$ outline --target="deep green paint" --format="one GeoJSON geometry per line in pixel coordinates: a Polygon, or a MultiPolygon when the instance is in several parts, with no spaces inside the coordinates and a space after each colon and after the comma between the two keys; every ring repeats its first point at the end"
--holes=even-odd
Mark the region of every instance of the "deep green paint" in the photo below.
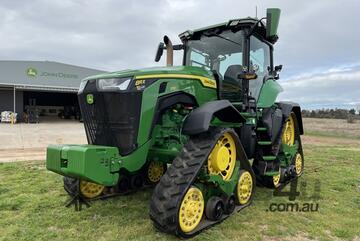
{"type": "Polygon", "coordinates": [[[200,81],[196,80],[188,79],[170,79],[160,79],[149,86],[144,90],[143,94],[142,103],[142,107],[139,131],[138,142],[140,145],[148,140],[150,133],[157,101],[159,97],[171,94],[178,92],[183,92],[194,96],[198,104],[201,105],[210,101],[217,99],[216,89],[208,88],[204,88],[200,81]],[[165,92],[159,95],[159,88],[162,82],[167,82],[167,84],[165,92]]]}
{"type": "Polygon", "coordinates": [[[161,116],[160,124],[155,125],[152,135],[152,145],[149,151],[148,156],[148,160],[161,161],[159,162],[171,163],[173,160],[179,153],[182,150],[183,144],[187,142],[187,137],[181,134],[181,130],[184,119],[190,111],[183,108],[182,105],[179,104],[168,110],[161,116]]]}
{"type": "Polygon", "coordinates": [[[274,104],[279,93],[283,91],[283,88],[281,87],[279,83],[272,79],[268,79],[263,85],[260,91],[260,92],[257,104],[258,108],[268,108],[272,106],[274,104]]]}
{"type": "Polygon", "coordinates": [[[210,175],[206,173],[203,171],[199,173],[199,179],[203,180],[201,181],[203,182],[195,182],[194,186],[198,187],[202,192],[204,197],[205,202],[207,202],[208,201],[210,197],[217,196],[231,195],[234,191],[238,182],[240,171],[240,163],[238,160],[235,165],[234,172],[232,176],[229,181],[225,181],[218,175],[210,175]],[[207,185],[210,184],[212,185],[207,185]]]}
{"type": "Polygon", "coordinates": [[[296,153],[297,155],[298,149],[298,143],[295,144],[290,146],[285,144],[281,144],[281,150],[283,150],[279,153],[280,165],[282,167],[287,167],[292,164],[292,160],[294,160],[296,153]]]}
{"type": "Polygon", "coordinates": [[[107,186],[112,186],[117,183],[119,176],[118,171],[124,169],[130,172],[136,172],[145,164],[147,155],[151,142],[149,141],[137,149],[130,155],[123,157],[119,155],[118,148],[114,147],[93,145],[50,145],[47,149],[47,156],[46,161],[47,169],[62,175],[67,176],[74,177],[90,181],[107,186]]]}
{"type": "Polygon", "coordinates": [[[230,179],[226,181],[223,180],[221,176],[217,175],[208,175],[207,179],[205,179],[206,181],[215,185],[217,187],[215,188],[220,188],[223,192],[224,193],[229,196],[230,195],[234,192],[236,186],[239,178],[240,168],[240,162],[238,161],[236,161],[234,172],[230,179]]]}
{"type": "Polygon", "coordinates": [[[50,145],[47,149],[47,161],[46,163],[47,169],[65,176],[75,177],[101,184],[107,186],[111,186],[116,184],[118,180],[119,174],[114,172],[119,170],[120,164],[120,159],[118,155],[118,149],[115,147],[89,145],[50,145]]]}
{"type": "Polygon", "coordinates": [[[214,126],[228,128],[238,128],[242,126],[243,125],[242,123],[238,123],[224,122],[220,120],[216,117],[214,117],[211,122],[211,126],[214,126]]]}

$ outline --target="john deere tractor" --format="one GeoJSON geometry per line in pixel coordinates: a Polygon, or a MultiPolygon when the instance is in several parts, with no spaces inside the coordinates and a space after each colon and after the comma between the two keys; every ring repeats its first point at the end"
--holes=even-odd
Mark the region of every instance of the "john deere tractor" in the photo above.
{"type": "Polygon", "coordinates": [[[155,59],[159,61],[165,49],[167,67],[122,71],[91,76],[82,81],[77,93],[89,145],[50,145],[47,150],[47,169],[64,176],[64,188],[72,196],[78,196],[88,200],[116,195],[150,186],[155,186],[150,202],[150,217],[157,229],[183,237],[190,237],[230,216],[251,203],[256,183],[274,188],[283,185],[303,174],[304,160],[300,137],[303,133],[300,105],[290,102],[275,102],[282,89],[277,80],[282,66],[274,66],[273,47],[278,38],[277,31],[280,14],[280,9],[268,9],[266,18],[243,18],[191,31],[185,31],[179,35],[182,44],[173,45],[167,36],[159,45],[155,59]],[[183,52],[183,65],[173,66],[173,51],[183,52]]]}

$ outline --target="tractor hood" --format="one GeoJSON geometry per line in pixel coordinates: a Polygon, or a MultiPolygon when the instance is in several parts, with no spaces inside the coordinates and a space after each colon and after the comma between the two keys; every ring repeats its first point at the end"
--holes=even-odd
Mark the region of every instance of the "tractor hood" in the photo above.
{"type": "Polygon", "coordinates": [[[166,74],[173,75],[194,75],[198,76],[212,79],[214,78],[212,72],[199,67],[185,66],[173,66],[169,67],[158,67],[146,68],[134,70],[125,70],[121,71],[102,74],[88,77],[83,81],[85,81],[90,79],[109,78],[133,77],[140,76],[149,75],[153,75],[155,79],[157,74],[158,75],[162,75],[166,74]]]}

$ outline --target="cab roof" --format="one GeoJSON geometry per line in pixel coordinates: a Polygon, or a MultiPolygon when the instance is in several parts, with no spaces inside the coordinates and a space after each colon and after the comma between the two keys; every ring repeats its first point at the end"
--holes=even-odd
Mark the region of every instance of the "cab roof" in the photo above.
{"type": "Polygon", "coordinates": [[[265,23],[261,20],[260,20],[256,18],[248,17],[246,18],[236,19],[232,19],[226,22],[221,23],[200,28],[192,30],[188,30],[180,34],[179,33],[179,38],[183,41],[185,41],[196,37],[202,35],[202,33],[209,31],[215,31],[217,30],[222,31],[230,29],[234,31],[236,31],[244,27],[250,27],[257,23],[258,23],[258,27],[256,28],[256,32],[260,33],[265,39],[266,30],[265,23]]]}

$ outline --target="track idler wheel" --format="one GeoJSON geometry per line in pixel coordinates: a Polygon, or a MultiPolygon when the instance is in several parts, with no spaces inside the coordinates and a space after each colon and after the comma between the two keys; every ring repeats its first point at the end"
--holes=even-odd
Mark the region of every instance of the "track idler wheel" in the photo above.
{"type": "Polygon", "coordinates": [[[206,217],[210,220],[215,221],[220,220],[222,216],[224,213],[224,204],[223,200],[219,197],[215,196],[212,196],[208,201],[206,205],[206,211],[205,209],[206,217]]]}
{"type": "Polygon", "coordinates": [[[244,205],[250,202],[252,198],[254,190],[254,186],[253,179],[249,171],[244,170],[240,170],[240,173],[236,189],[236,192],[237,200],[240,205],[244,205]]]}
{"type": "Polygon", "coordinates": [[[201,190],[196,187],[193,186],[192,185],[184,196],[179,209],[179,225],[182,231],[186,233],[195,230],[196,228],[199,224],[202,218],[204,210],[204,199],[201,190]]]}
{"type": "Polygon", "coordinates": [[[91,199],[96,198],[102,195],[105,189],[105,186],[90,182],[69,177],[64,177],[63,182],[64,180],[64,188],[68,193],[72,197],[76,196],[80,194],[82,196],[87,199],[91,199]]]}
{"type": "Polygon", "coordinates": [[[83,197],[90,199],[98,197],[102,194],[105,188],[105,186],[90,182],[82,180],[80,180],[80,192],[83,197]]]}
{"type": "Polygon", "coordinates": [[[294,169],[296,176],[301,176],[302,172],[303,174],[304,166],[304,160],[302,154],[298,152],[295,157],[294,165],[295,165],[294,169]]]}
{"type": "Polygon", "coordinates": [[[236,199],[234,194],[231,195],[226,199],[225,204],[225,211],[224,209],[225,214],[230,214],[234,211],[236,204],[236,199]]]}

